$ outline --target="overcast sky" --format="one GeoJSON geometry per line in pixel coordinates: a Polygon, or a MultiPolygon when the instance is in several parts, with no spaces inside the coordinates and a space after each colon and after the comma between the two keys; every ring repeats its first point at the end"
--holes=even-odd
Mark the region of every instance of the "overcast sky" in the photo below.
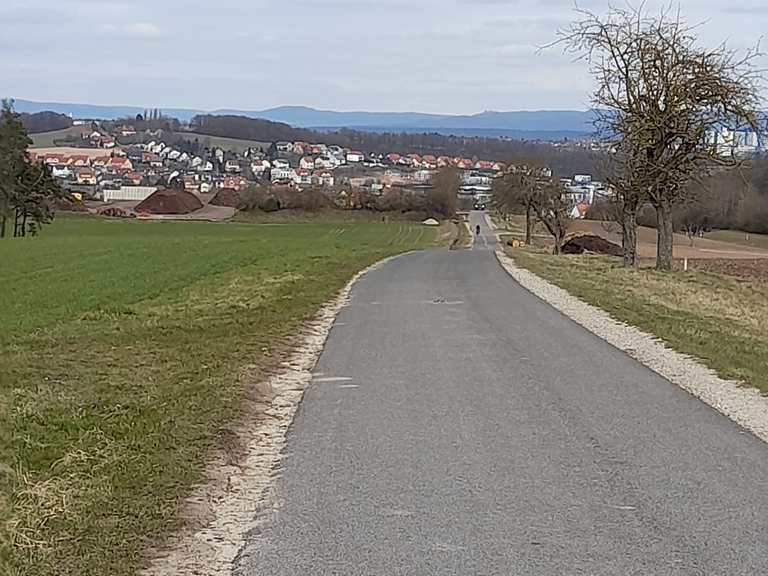
{"type": "MultiPolygon", "coordinates": [[[[36,100],[166,107],[261,109],[281,105],[302,105],[339,110],[414,111],[445,113],[473,113],[485,110],[586,109],[591,84],[584,62],[574,62],[555,48],[538,54],[537,47],[553,41],[557,29],[574,18],[573,0],[222,0],[199,2],[172,0],[0,0],[0,95],[36,100]]],[[[683,13],[692,22],[706,21],[701,30],[704,43],[715,44],[726,40],[740,49],[755,44],[768,26],[767,0],[680,0],[683,13]]],[[[608,3],[603,0],[581,0],[578,5],[601,13],[608,3]]]]}

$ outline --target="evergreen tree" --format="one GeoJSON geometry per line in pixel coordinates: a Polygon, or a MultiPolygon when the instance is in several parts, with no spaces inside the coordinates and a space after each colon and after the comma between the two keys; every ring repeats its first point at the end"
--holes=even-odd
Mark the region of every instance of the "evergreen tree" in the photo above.
{"type": "Polygon", "coordinates": [[[31,142],[26,133],[19,114],[14,112],[12,100],[3,100],[0,112],[0,239],[5,237],[8,223],[12,216],[20,189],[21,180],[27,163],[26,151],[31,142]]]}
{"type": "Polygon", "coordinates": [[[63,196],[63,192],[52,176],[46,165],[29,162],[27,155],[27,148],[31,143],[18,114],[13,111],[12,102],[5,100],[2,104],[0,115],[0,238],[5,237],[9,222],[13,221],[12,235],[16,237],[37,234],[41,227],[53,219],[54,211],[53,201],[63,196]]]}

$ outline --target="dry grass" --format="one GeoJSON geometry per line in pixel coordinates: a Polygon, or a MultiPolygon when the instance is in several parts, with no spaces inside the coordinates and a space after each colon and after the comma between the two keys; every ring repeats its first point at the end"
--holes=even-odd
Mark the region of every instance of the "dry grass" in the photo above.
{"type": "Polygon", "coordinates": [[[657,335],[678,351],[699,358],[725,378],[738,379],[768,393],[768,329],[768,284],[755,280],[748,280],[702,272],[678,273],[660,273],[653,270],[633,270],[623,268],[617,259],[595,256],[552,256],[538,249],[510,249],[509,253],[517,263],[590,303],[606,310],[616,318],[657,335]]]}

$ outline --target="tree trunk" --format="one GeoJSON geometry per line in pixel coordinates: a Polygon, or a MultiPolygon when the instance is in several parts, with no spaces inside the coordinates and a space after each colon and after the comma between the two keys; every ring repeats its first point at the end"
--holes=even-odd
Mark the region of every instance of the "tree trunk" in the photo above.
{"type": "Polygon", "coordinates": [[[24,237],[26,236],[27,223],[27,219],[28,213],[27,215],[26,209],[23,214],[23,217],[21,227],[21,236],[24,237]]]}
{"type": "Polygon", "coordinates": [[[553,235],[555,241],[553,251],[553,255],[561,255],[562,251],[562,247],[564,242],[565,232],[560,230],[558,225],[558,227],[554,228],[553,235]]]}
{"type": "Polygon", "coordinates": [[[622,235],[623,263],[625,267],[633,267],[637,265],[637,211],[635,207],[625,205],[622,211],[622,235]]]}
{"type": "Polygon", "coordinates": [[[19,236],[19,211],[18,209],[14,211],[13,237],[15,238],[19,236]]]}
{"type": "Polygon", "coordinates": [[[656,266],[657,270],[666,271],[672,270],[673,248],[674,236],[673,232],[672,211],[671,202],[666,198],[662,197],[656,204],[657,218],[657,261],[656,266]]]}
{"type": "Polygon", "coordinates": [[[532,244],[533,228],[534,224],[533,209],[532,205],[528,205],[526,211],[526,224],[525,243],[528,247],[532,244]]]}
{"type": "Polygon", "coordinates": [[[8,201],[6,196],[2,193],[0,193],[0,238],[5,238],[6,232],[7,219],[8,209],[8,201]]]}

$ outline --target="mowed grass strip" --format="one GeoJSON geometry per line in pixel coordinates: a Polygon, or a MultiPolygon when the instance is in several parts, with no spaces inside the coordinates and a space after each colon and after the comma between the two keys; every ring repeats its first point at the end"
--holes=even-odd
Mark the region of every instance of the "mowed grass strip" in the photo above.
{"type": "Polygon", "coordinates": [[[649,269],[636,270],[623,268],[617,259],[593,255],[557,257],[533,248],[508,250],[516,263],[588,302],[605,310],[614,317],[658,336],[677,351],[697,357],[725,378],[740,380],[768,394],[768,284],[758,280],[746,280],[715,274],[699,272],[662,273],[649,269]]]}
{"type": "Polygon", "coordinates": [[[410,249],[431,246],[437,231],[413,224],[349,223],[267,225],[109,221],[73,217],[60,219],[37,239],[0,242],[3,282],[0,316],[0,574],[16,575],[130,575],[142,561],[142,550],[177,526],[178,505],[198,478],[206,457],[231,422],[238,418],[244,392],[240,378],[245,368],[264,376],[275,366],[298,329],[360,269],[384,257],[410,249]]]}

